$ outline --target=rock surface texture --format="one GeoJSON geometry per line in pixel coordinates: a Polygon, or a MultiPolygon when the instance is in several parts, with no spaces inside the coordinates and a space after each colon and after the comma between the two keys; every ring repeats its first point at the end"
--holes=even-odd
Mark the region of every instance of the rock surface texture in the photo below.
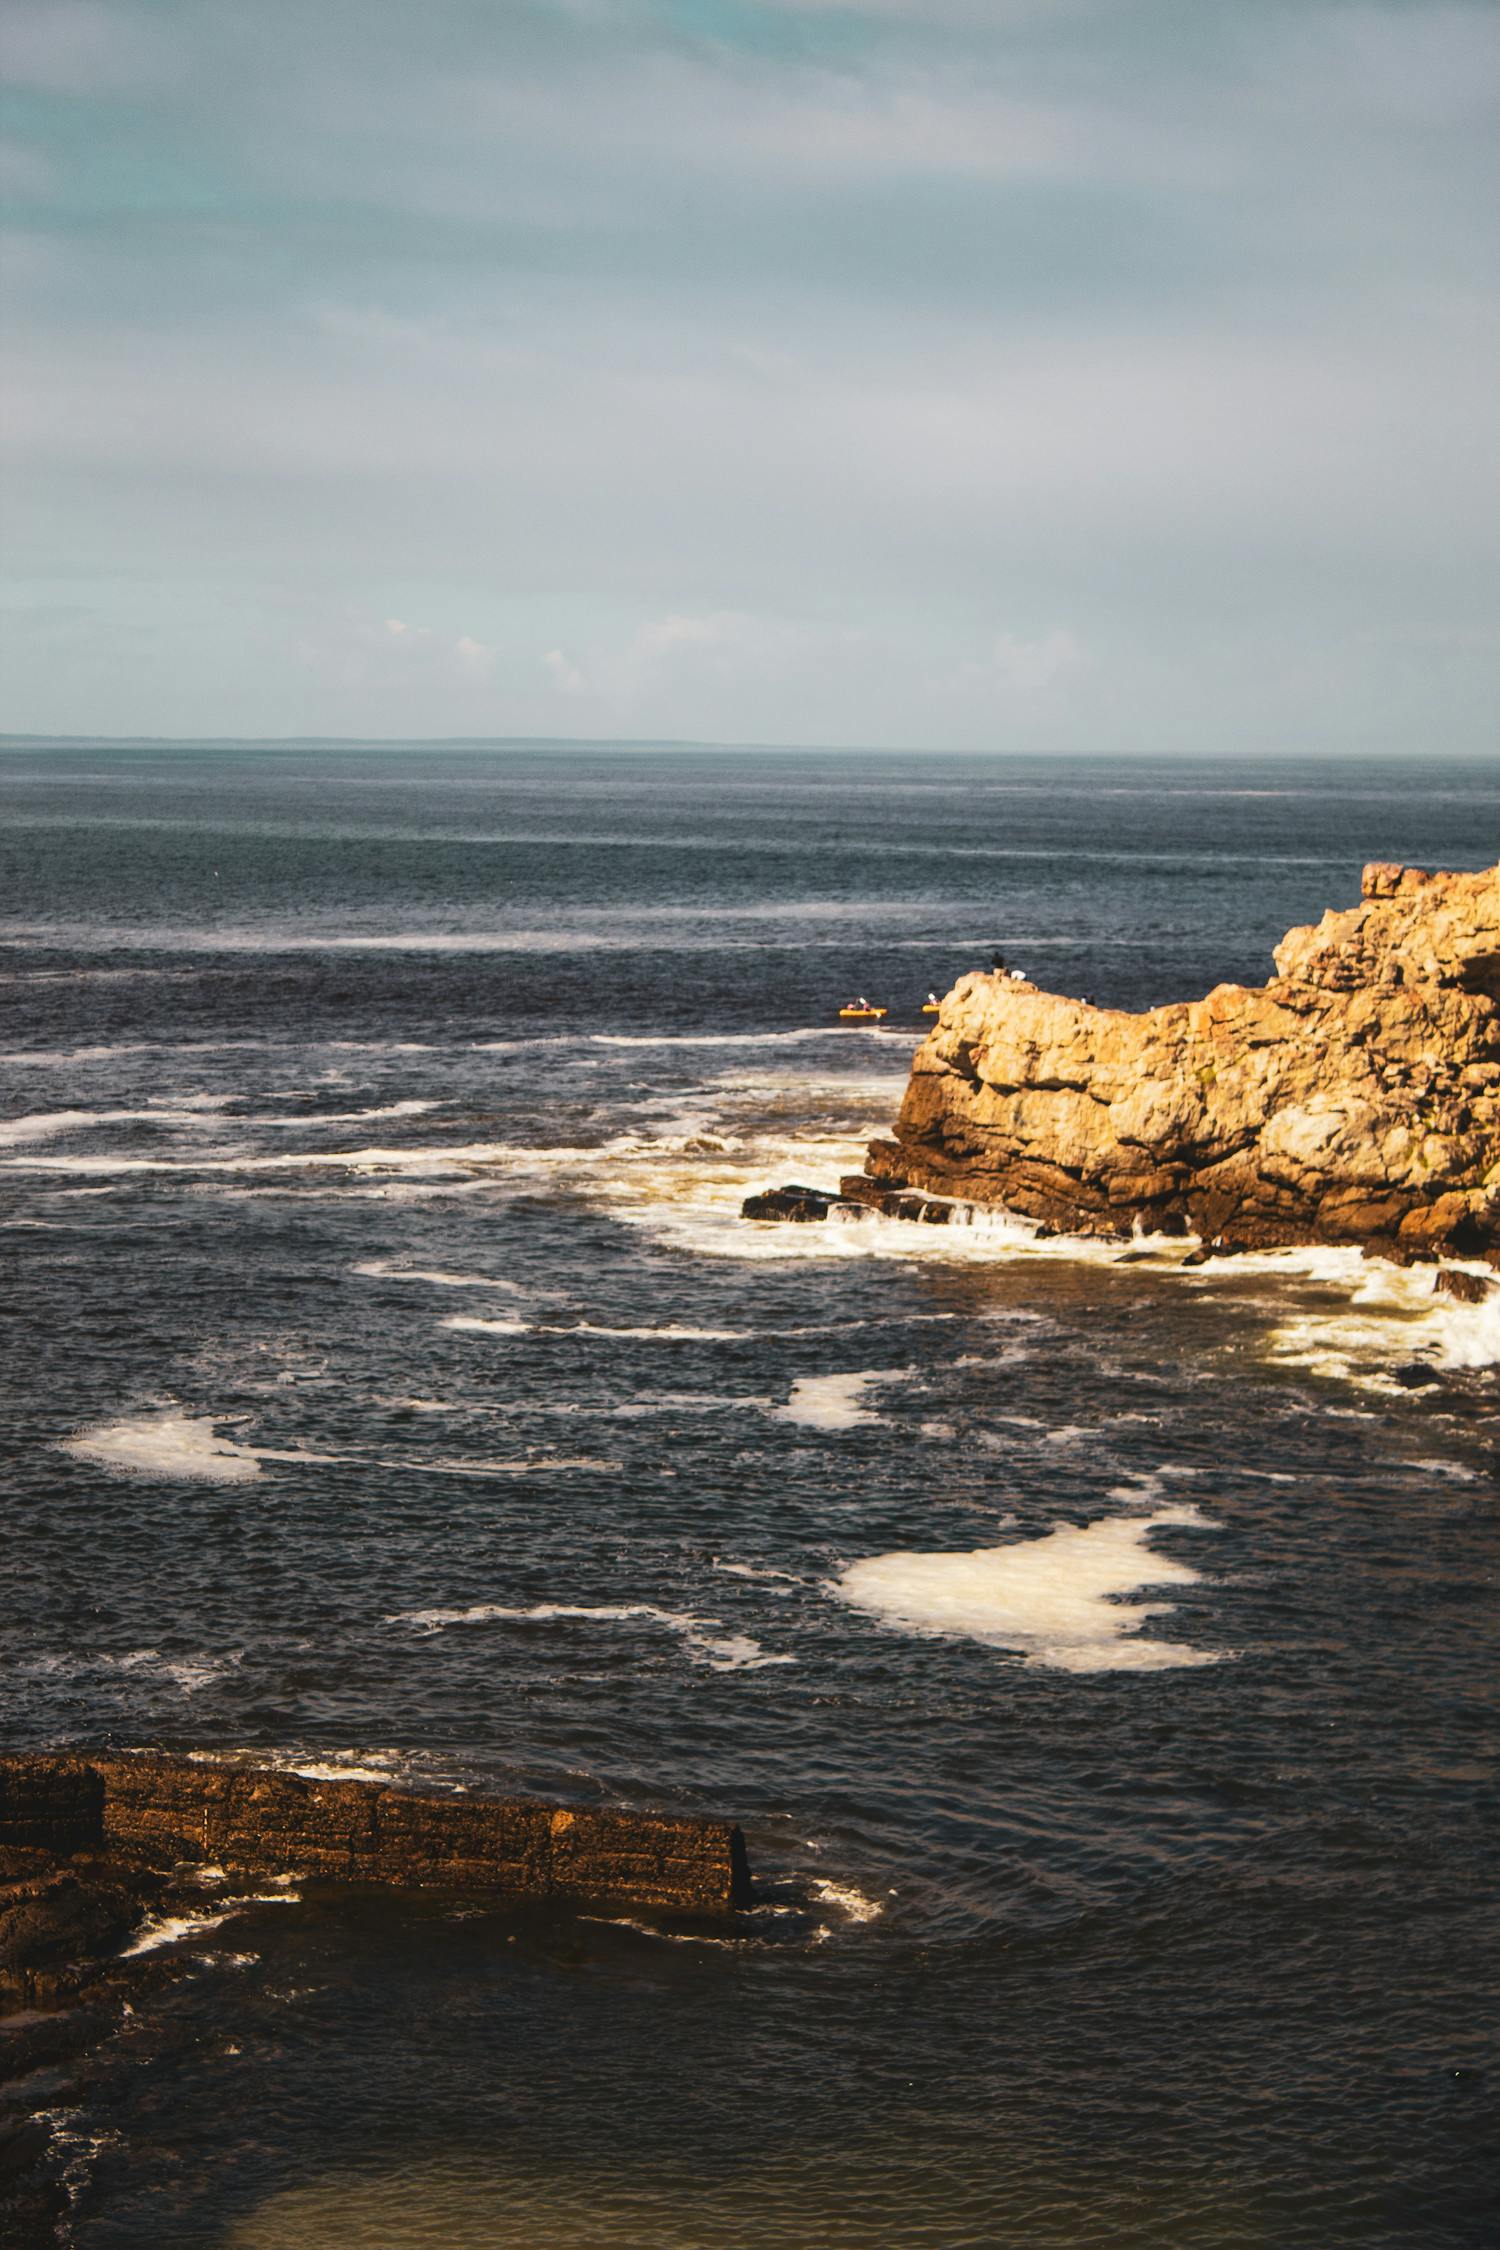
{"type": "Polygon", "coordinates": [[[722,1914],[747,1901],[749,1880],[742,1833],[729,1823],[625,1811],[560,1808],[531,1800],[425,1795],[358,1780],[321,1780],[236,1764],[139,1755],[92,1758],[14,1757],[0,1760],[0,1847],[42,1851],[60,1860],[86,1851],[160,1870],[185,1862],[216,1862],[241,1872],[408,1886],[434,1885],[527,1898],[563,1896],[722,1914]]]}
{"type": "Polygon", "coordinates": [[[1342,1242],[1401,1259],[1467,1255],[1500,1264],[1500,868],[1450,874],[1376,863],[1364,869],[1362,904],[1288,933],[1274,952],[1276,974],[1264,987],[1219,986],[1203,999],[1134,1014],[1098,1008],[997,974],[970,973],[946,996],[934,1031],[918,1050],[893,1140],[873,1143],[867,1168],[877,1183],[995,1205],[1076,1233],[1193,1232],[1223,1249],[1342,1242]]]}

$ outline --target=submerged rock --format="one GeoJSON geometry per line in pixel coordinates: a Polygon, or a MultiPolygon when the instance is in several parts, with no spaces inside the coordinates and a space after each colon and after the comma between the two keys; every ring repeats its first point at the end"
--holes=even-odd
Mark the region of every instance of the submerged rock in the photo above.
{"type": "Polygon", "coordinates": [[[829,1210],[839,1199],[826,1191],[793,1185],[747,1197],[742,1205],[742,1217],[759,1220],[805,1222],[826,1220],[829,1210]]]}
{"type": "Polygon", "coordinates": [[[742,1202],[741,1215],[749,1220],[802,1222],[827,1219],[834,1210],[858,1217],[868,1210],[887,1216],[931,1224],[947,1224],[952,1217],[953,1205],[860,1174],[844,1176],[838,1193],[793,1185],[751,1195],[742,1202]]]}
{"type": "Polygon", "coordinates": [[[1316,1243],[1357,1244],[1400,1259],[1500,1255],[1500,869],[1440,874],[1378,863],[1364,869],[1362,904],[1288,933],[1274,953],[1276,973],[1264,987],[1220,986],[1201,1000],[1130,1014],[1045,992],[1009,976],[975,972],[959,980],[917,1056],[892,1140],[872,1143],[867,1169],[877,1187],[915,1189],[1003,1208],[1069,1231],[1111,1236],[1190,1230],[1220,1250],[1316,1243]]]}
{"type": "Polygon", "coordinates": [[[1470,1304],[1482,1303],[1496,1293],[1497,1283],[1487,1278],[1458,1268],[1441,1268],[1436,1275],[1433,1286],[1435,1295],[1446,1295],[1459,1302],[1470,1304]]]}

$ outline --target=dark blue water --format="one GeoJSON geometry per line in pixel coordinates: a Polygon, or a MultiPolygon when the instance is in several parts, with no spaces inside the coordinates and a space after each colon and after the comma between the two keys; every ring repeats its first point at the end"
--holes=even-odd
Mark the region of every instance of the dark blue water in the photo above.
{"type": "Polygon", "coordinates": [[[792,1177],[832,1184],[895,1113],[925,994],[1001,949],[1045,985],[1135,1007],[1265,975],[1283,929],[1355,900],[1364,859],[1484,865],[1500,831],[1495,769],[516,750],[9,749],[4,755],[0,1174],[11,1426],[0,1565],[4,1745],[147,1744],[740,1817],[764,1891],[740,1938],[714,1945],[650,1926],[313,1891],[179,1938],[187,1976],[140,2006],[91,2082],[57,2098],[79,2250],[881,2245],[1474,2246],[1494,2240],[1496,1428],[1490,1308],[1434,1305],[1428,1276],[1288,1254],[1203,1269],[988,1227],[749,1227],[742,1195],[792,1177]],[[891,1006],[888,1031],[838,1031],[836,1008],[856,989],[891,1006]],[[1417,1358],[1444,1380],[1405,1392],[1389,1370],[1417,1358]]]}

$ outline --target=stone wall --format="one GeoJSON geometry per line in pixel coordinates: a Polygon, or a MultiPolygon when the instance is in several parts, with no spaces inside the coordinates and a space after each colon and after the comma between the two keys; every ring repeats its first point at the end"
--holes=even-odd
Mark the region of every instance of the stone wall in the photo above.
{"type": "Polygon", "coordinates": [[[191,1860],[264,1876],[290,1874],[375,1884],[440,1886],[526,1898],[567,1897],[721,1914],[748,1902],[749,1876],[743,1837],[734,1824],[628,1811],[556,1807],[530,1800],[422,1794],[362,1781],[323,1781],[237,1764],[142,1755],[126,1757],[15,1757],[0,1759],[0,1846],[66,1858],[85,1850],[156,1869],[191,1860]]]}

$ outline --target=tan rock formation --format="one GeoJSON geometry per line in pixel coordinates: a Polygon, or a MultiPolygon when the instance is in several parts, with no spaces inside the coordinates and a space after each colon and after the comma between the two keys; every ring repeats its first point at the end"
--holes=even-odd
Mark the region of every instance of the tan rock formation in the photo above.
{"type": "Polygon", "coordinates": [[[868,1168],[875,1179],[1007,1208],[1072,1231],[1117,1235],[1137,1230],[1191,1231],[1234,1248],[1320,1242],[1357,1243],[1394,1256],[1483,1255],[1500,1264],[1500,866],[1475,873],[1433,873],[1377,863],[1364,869],[1362,904],[1288,933],[1274,953],[1276,974],[1264,987],[1219,986],[1203,999],[1135,1014],[1098,1008],[995,973],[960,978],[917,1056],[892,1142],[873,1143],[868,1168]]]}

